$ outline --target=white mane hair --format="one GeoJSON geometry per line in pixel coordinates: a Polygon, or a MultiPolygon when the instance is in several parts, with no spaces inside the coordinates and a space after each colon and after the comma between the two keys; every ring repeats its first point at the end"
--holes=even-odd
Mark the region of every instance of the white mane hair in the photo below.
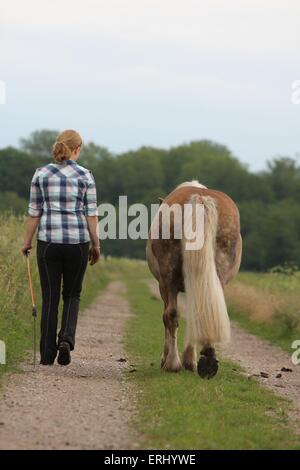
{"type": "Polygon", "coordinates": [[[207,189],[207,187],[203,185],[196,180],[191,180],[193,181],[187,181],[180,184],[176,189],[180,189],[179,188],[191,186],[194,187],[207,189]]]}

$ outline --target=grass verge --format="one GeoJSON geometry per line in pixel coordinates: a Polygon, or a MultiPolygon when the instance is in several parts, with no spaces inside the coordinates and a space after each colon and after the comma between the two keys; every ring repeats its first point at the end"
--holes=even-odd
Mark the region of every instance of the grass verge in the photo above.
{"type": "Polygon", "coordinates": [[[267,340],[291,353],[294,351],[291,347],[293,341],[300,339],[300,314],[299,305],[300,301],[299,286],[300,278],[299,273],[290,276],[274,273],[240,273],[236,279],[226,287],[226,300],[231,319],[236,321],[244,328],[250,332],[267,340]]]}

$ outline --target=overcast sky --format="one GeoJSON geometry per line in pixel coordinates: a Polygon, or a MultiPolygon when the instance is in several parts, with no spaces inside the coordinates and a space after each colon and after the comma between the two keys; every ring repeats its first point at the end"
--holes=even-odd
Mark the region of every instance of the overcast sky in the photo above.
{"type": "Polygon", "coordinates": [[[17,144],[20,138],[37,129],[53,129],[76,128],[85,140],[106,146],[112,151],[119,152],[145,145],[168,147],[199,139],[210,139],[228,146],[234,154],[255,170],[263,167],[266,160],[278,154],[294,156],[300,151],[299,139],[300,105],[291,104],[292,82],[300,78],[300,2],[293,0],[63,0],[40,1],[0,0],[0,78],[6,85],[7,102],[0,106],[0,147],[17,144]]]}

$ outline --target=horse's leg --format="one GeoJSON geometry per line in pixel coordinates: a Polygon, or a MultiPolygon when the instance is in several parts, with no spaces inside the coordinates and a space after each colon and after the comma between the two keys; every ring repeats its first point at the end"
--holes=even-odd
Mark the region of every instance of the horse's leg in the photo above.
{"type": "Polygon", "coordinates": [[[194,345],[188,342],[186,342],[186,343],[182,358],[182,363],[183,367],[187,370],[194,371],[196,371],[197,367],[197,362],[196,349],[194,345]]]}
{"type": "Polygon", "coordinates": [[[195,371],[197,370],[197,352],[195,344],[195,341],[193,337],[193,331],[191,330],[191,326],[189,321],[187,321],[185,337],[185,344],[184,351],[182,357],[182,364],[183,366],[186,370],[195,371]]]}
{"type": "Polygon", "coordinates": [[[169,349],[170,337],[168,328],[165,325],[165,331],[164,346],[162,355],[161,360],[161,367],[164,368],[169,351],[169,349]]]}
{"type": "Polygon", "coordinates": [[[168,299],[167,304],[164,311],[163,318],[164,324],[165,326],[168,344],[168,350],[166,358],[162,367],[166,370],[176,372],[182,369],[182,366],[178,351],[177,344],[177,331],[179,323],[179,318],[177,306],[177,292],[169,289],[168,292],[168,299]]]}
{"type": "Polygon", "coordinates": [[[197,366],[197,370],[200,377],[209,379],[215,376],[218,370],[218,360],[216,359],[215,350],[211,345],[205,345],[201,351],[199,360],[197,366]]]}
{"type": "MultiPolygon", "coordinates": [[[[164,366],[169,350],[169,332],[167,327],[165,325],[165,337],[163,351],[161,359],[161,367],[165,367],[164,366]]],[[[163,283],[160,280],[159,284],[159,288],[162,300],[163,300],[164,304],[164,313],[166,309],[168,301],[168,293],[163,283]]]]}

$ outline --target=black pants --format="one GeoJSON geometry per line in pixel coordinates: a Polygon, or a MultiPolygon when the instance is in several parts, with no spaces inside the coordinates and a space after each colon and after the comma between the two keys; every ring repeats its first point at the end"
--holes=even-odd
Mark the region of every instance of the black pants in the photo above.
{"type": "Polygon", "coordinates": [[[37,256],[42,292],[41,342],[40,342],[41,364],[52,364],[57,354],[57,351],[60,341],[68,341],[73,351],[75,342],[75,336],[82,283],[87,265],[89,248],[89,242],[78,244],[62,244],[45,242],[38,240],[37,249],[37,256]],[[63,310],[61,328],[57,338],[58,307],[59,305],[62,279],[63,283],[62,295],[63,299],[63,310]]]}

